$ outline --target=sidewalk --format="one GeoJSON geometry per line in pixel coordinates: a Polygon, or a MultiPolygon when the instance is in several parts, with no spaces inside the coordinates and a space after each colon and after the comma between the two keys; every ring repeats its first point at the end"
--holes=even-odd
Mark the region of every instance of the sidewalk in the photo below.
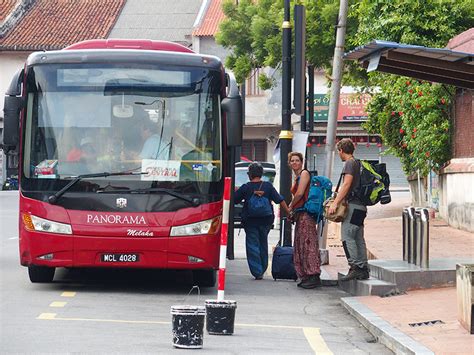
{"type": "MultiPolygon", "coordinates": [[[[355,311],[350,311],[378,340],[396,353],[437,354],[474,354],[474,335],[470,335],[459,323],[457,319],[456,287],[445,287],[432,289],[410,290],[403,294],[384,298],[377,296],[345,297],[342,302],[349,305],[355,311]],[[442,321],[431,325],[428,321],[442,321]]],[[[365,223],[365,237],[369,253],[371,259],[388,260],[402,260],[402,221],[401,214],[402,208],[410,202],[406,200],[401,202],[395,201],[390,205],[369,207],[368,218],[365,223]],[[385,215],[390,217],[380,218],[385,215]]],[[[442,219],[430,220],[430,259],[472,259],[474,264],[474,234],[449,227],[442,219]]],[[[339,272],[345,273],[349,270],[340,239],[338,228],[341,224],[330,224],[328,232],[327,247],[329,254],[329,265],[322,265],[322,278],[336,283],[339,272]]],[[[245,258],[245,232],[235,229],[235,255],[236,259],[245,258]]],[[[272,230],[269,235],[269,253],[278,240],[279,230],[272,230]]]]}
{"type": "MultiPolygon", "coordinates": [[[[432,352],[436,354],[474,354],[474,336],[470,335],[460,324],[457,319],[456,287],[447,287],[434,289],[410,290],[401,295],[389,297],[369,296],[344,298],[343,303],[350,304],[351,312],[366,327],[376,336],[385,336],[386,345],[397,353],[428,353],[432,352]],[[440,321],[433,324],[431,321],[440,321]]],[[[402,260],[402,221],[401,217],[397,217],[374,219],[367,219],[365,226],[365,237],[371,259],[402,260]]],[[[442,219],[430,220],[430,259],[472,259],[474,264],[474,234],[449,227],[442,219]]],[[[330,265],[324,266],[325,271],[333,277],[340,271],[347,272],[347,264],[339,237],[337,225],[332,225],[328,237],[328,245],[330,256],[330,265]]]]}

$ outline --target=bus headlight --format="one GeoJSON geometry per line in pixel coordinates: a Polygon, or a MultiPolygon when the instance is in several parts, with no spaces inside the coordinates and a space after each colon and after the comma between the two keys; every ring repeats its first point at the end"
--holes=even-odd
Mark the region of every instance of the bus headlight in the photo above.
{"type": "Polygon", "coordinates": [[[63,234],[72,234],[72,229],[70,225],[52,221],[45,219],[32,215],[24,213],[22,216],[23,222],[26,229],[32,231],[38,231],[50,233],[63,234]]]}
{"type": "Polygon", "coordinates": [[[170,232],[170,236],[187,236],[194,235],[213,234],[217,232],[220,226],[221,217],[219,216],[212,219],[207,220],[186,225],[172,227],[170,232]]]}

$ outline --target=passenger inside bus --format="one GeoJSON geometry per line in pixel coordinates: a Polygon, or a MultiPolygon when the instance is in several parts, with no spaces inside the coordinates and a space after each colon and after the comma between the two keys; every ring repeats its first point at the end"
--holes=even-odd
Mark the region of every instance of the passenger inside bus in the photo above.
{"type": "Polygon", "coordinates": [[[162,136],[160,136],[158,127],[157,123],[153,122],[149,119],[145,119],[142,123],[141,132],[141,136],[144,141],[142,149],[139,155],[140,159],[144,159],[167,160],[169,157],[170,147],[170,143],[165,143],[162,136]]]}
{"type": "Polygon", "coordinates": [[[76,162],[80,161],[89,162],[96,159],[96,150],[93,145],[94,141],[91,137],[85,137],[80,140],[80,145],[72,148],[68,153],[66,157],[66,161],[71,162],[76,162]]]}

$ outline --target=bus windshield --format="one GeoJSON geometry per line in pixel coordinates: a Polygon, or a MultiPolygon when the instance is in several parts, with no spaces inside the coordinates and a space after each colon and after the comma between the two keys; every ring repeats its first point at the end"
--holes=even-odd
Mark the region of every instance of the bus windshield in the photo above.
{"type": "Polygon", "coordinates": [[[26,118],[23,133],[23,178],[40,181],[46,179],[69,180],[79,175],[129,170],[138,173],[109,177],[124,182],[133,181],[135,186],[148,187],[151,181],[154,185],[185,182],[210,183],[222,179],[222,147],[220,109],[221,77],[220,72],[198,67],[176,67],[153,65],[83,64],[34,65],[27,70],[26,118]]]}

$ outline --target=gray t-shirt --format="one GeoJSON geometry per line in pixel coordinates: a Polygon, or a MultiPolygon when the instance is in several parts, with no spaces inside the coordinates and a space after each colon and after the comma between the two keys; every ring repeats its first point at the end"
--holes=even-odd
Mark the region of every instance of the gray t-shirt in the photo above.
{"type": "Polygon", "coordinates": [[[353,158],[352,158],[344,162],[345,163],[342,171],[344,175],[352,175],[353,177],[352,183],[349,191],[347,196],[347,200],[350,202],[357,203],[361,203],[359,199],[353,195],[354,190],[359,186],[360,182],[360,162],[353,158]]]}

